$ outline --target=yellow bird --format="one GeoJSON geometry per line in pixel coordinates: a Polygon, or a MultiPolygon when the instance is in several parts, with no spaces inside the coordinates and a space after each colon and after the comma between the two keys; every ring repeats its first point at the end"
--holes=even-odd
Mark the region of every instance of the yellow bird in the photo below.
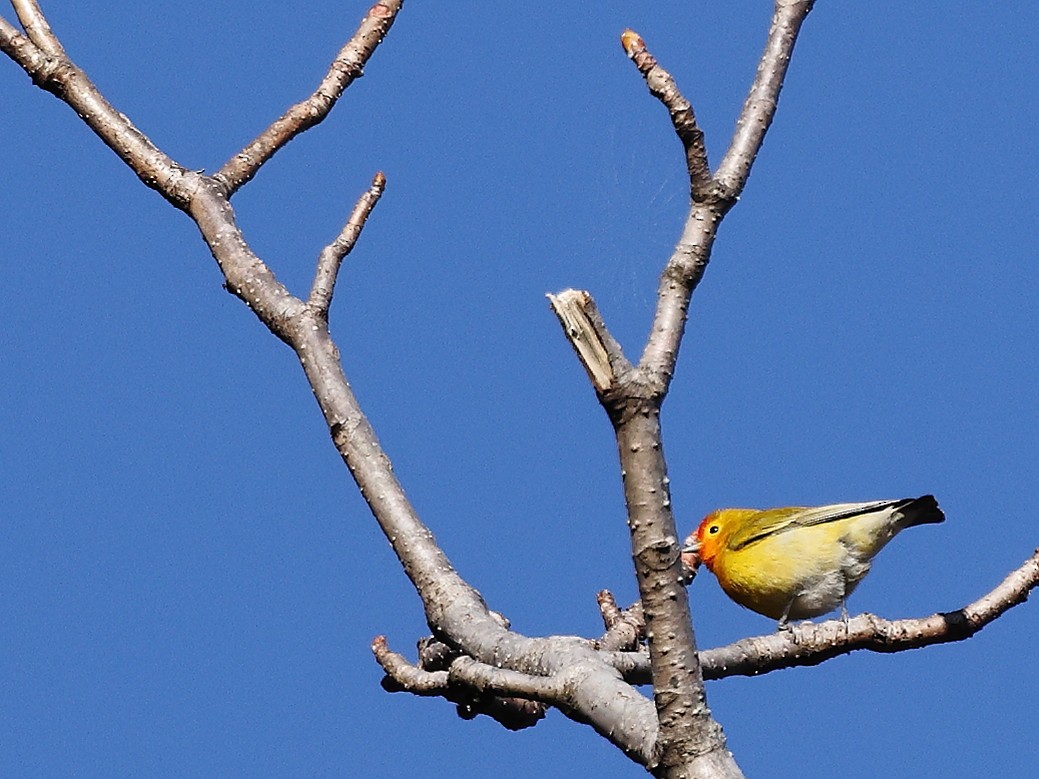
{"type": "Polygon", "coordinates": [[[721,587],[732,600],[785,626],[788,619],[805,619],[825,614],[840,606],[843,619],[847,619],[845,600],[870,570],[870,561],[900,530],[917,525],[943,522],[945,517],[932,494],[916,498],[820,506],[767,509],[720,509],[705,517],[695,532],[686,539],[681,551],[682,562],[693,576],[702,561],[715,575],[721,587]]]}

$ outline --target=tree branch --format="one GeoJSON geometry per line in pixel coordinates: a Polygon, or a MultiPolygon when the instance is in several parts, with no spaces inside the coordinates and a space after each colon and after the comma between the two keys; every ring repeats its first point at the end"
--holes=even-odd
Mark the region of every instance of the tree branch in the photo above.
{"type": "Polygon", "coordinates": [[[402,6],[404,0],[381,0],[370,8],[357,30],[336,56],[318,87],[309,97],[291,107],[256,138],[223,165],[214,177],[222,186],[226,195],[230,197],[244,184],[254,177],[263,164],[295,137],[323,121],[346,89],[355,80],[363,74],[363,68],[387,34],[402,6]]]}
{"type": "MultiPolygon", "coordinates": [[[[223,272],[228,290],[245,301],[266,326],[297,353],[323,412],[335,444],[425,604],[430,625],[449,634],[467,636],[475,657],[492,657],[504,629],[491,618],[479,594],[460,579],[427,528],[417,517],[349,386],[339,362],[339,355],[322,316],[290,293],[249,246],[237,226],[223,186],[210,177],[184,169],[156,148],[130,121],[107,102],[85,74],[66,57],[47,57],[7,25],[0,29],[0,45],[39,85],[73,107],[83,119],[148,185],[192,217],[223,272]]],[[[386,8],[400,7],[397,1],[386,8]]]]}
{"type": "Polygon", "coordinates": [[[409,662],[404,656],[389,649],[385,636],[378,636],[372,641],[371,648],[376,660],[387,675],[383,682],[383,687],[391,692],[406,691],[419,696],[429,696],[446,697],[449,692],[449,673],[445,670],[427,671],[409,662]]]}
{"type": "Polygon", "coordinates": [[[455,703],[462,719],[471,719],[480,714],[491,717],[508,729],[517,730],[536,725],[547,714],[548,706],[536,698],[537,685],[529,686],[541,680],[522,674],[516,676],[532,694],[525,698],[499,695],[480,679],[479,674],[496,671],[506,672],[472,661],[431,638],[419,642],[421,663],[418,667],[401,655],[389,650],[385,637],[379,636],[373,640],[372,649],[377,661],[386,673],[381,685],[389,692],[407,692],[424,697],[442,697],[455,703]],[[466,662],[481,671],[466,675],[466,662]],[[427,650],[431,646],[437,649],[432,659],[427,650]],[[436,670],[429,670],[430,661],[436,666],[436,670]]]}
{"type": "Polygon", "coordinates": [[[320,253],[315,276],[308,300],[308,304],[327,316],[341,264],[346,255],[352,251],[368,218],[384,191],[386,183],[385,175],[378,171],[373,178],[371,186],[358,200],[349,218],[337,238],[320,253]]]}
{"type": "Polygon", "coordinates": [[[660,731],[658,753],[662,776],[677,776],[688,773],[730,777],[743,776],[726,748],[724,735],[707,706],[687,598],[679,571],[679,553],[661,436],[658,402],[631,399],[620,416],[613,416],[637,581],[645,617],[653,691],[660,731]]]}
{"type": "MultiPolygon", "coordinates": [[[[861,614],[845,622],[836,618],[819,624],[804,622],[770,635],[747,638],[724,647],[701,651],[700,661],[705,679],[720,679],[732,676],[755,676],[786,668],[817,665],[834,657],[860,650],[884,653],[892,653],[963,640],[971,637],[1012,608],[1026,601],[1031,591],[1039,585],[1039,548],[1022,565],[1007,575],[999,585],[975,601],[957,610],[918,618],[887,620],[872,614],[861,614]]],[[[620,653],[608,659],[633,685],[650,683],[650,663],[646,652],[620,653]]]]}
{"type": "Polygon", "coordinates": [[[678,356],[691,296],[706,269],[720,223],[742,192],[754,161],[777,109],[779,96],[800,29],[815,0],[776,0],[771,27],[755,78],[737,121],[737,127],[728,151],[713,178],[710,196],[693,202],[681,236],[661,276],[653,324],[638,366],[666,385],[670,382],[678,356]]]}
{"type": "Polygon", "coordinates": [[[645,618],[640,601],[625,609],[620,609],[611,593],[604,590],[596,596],[607,632],[596,642],[597,648],[603,651],[636,651],[645,638],[645,618]]]}
{"type": "Polygon", "coordinates": [[[44,49],[22,36],[4,20],[0,19],[0,49],[25,70],[35,85],[51,93],[71,107],[91,130],[129,166],[146,186],[157,191],[177,208],[185,210],[193,193],[202,185],[202,177],[182,167],[162,152],[122,114],[109,104],[84,73],[71,61],[57,41],[35,3],[25,0],[20,4],[35,36],[48,48],[44,49]]]}
{"type": "Polygon", "coordinates": [[[420,662],[417,667],[400,655],[389,650],[384,638],[378,636],[372,643],[373,653],[387,675],[382,684],[390,692],[406,691],[422,696],[440,696],[458,704],[460,717],[469,718],[481,713],[490,716],[509,728],[528,727],[544,716],[546,706],[552,705],[574,720],[588,724],[638,763],[651,768],[655,765],[656,723],[652,703],[622,680],[618,671],[605,661],[611,655],[595,652],[590,641],[575,637],[554,636],[529,640],[532,650],[520,664],[523,670],[517,670],[517,656],[508,664],[488,664],[431,639],[420,641],[420,662]],[[532,664],[529,658],[537,656],[544,661],[532,664]]]}

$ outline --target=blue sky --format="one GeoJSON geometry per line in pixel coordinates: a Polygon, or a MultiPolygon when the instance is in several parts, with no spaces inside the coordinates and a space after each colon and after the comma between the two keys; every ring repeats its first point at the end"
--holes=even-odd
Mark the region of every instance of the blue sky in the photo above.
{"type": "MultiPolygon", "coordinates": [[[[7,60],[0,61],[0,223],[4,284],[0,331],[0,488],[5,543],[0,547],[0,773],[6,776],[218,775],[415,776],[643,775],[611,745],[555,712],[533,730],[510,734],[486,719],[462,722],[447,702],[383,693],[367,644],[378,633],[409,655],[425,627],[419,603],[335,453],[293,355],[228,294],[192,223],[143,186],[73,115],[7,60]]],[[[409,3],[366,71],[325,123],[285,148],[233,201],[250,244],[297,294],[308,289],[318,251],[333,238],[376,169],[387,172],[388,189],[342,275],[331,317],[347,373],[418,509],[462,574],[524,634],[598,634],[596,590],[636,597],[610,427],[543,296],[569,286],[589,289],[631,357],[641,350],[658,278],[687,206],[681,146],[617,41],[624,27],[636,28],[695,105],[715,164],[723,151],[765,39],[767,3],[607,2],[569,4],[409,3]]],[[[804,28],[776,120],[741,201],[726,220],[694,304],[664,423],[674,502],[685,531],[716,506],[812,504],[935,493],[949,521],[909,531],[884,551],[849,606],[897,618],[956,608],[985,593],[1039,544],[1034,512],[1039,409],[1036,99],[1038,9],[1030,4],[819,2],[804,28]]],[[[709,684],[709,701],[748,775],[870,777],[891,758],[900,776],[1030,776],[1036,762],[1039,603],[1021,606],[968,642],[891,656],[858,654],[815,667],[709,684]]],[[[366,9],[365,3],[208,3],[43,4],[67,49],[118,108],[182,165],[213,170],[314,85],[366,9]]],[[[697,638],[705,648],[774,629],[770,622],[727,601],[707,575],[691,588],[697,638]]]]}

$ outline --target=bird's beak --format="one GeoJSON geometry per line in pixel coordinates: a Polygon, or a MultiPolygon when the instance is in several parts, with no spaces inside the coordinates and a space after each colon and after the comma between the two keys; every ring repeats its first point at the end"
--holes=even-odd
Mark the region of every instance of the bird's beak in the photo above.
{"type": "Polygon", "coordinates": [[[699,555],[700,546],[694,533],[688,537],[683,544],[680,551],[683,576],[683,582],[687,584],[694,578],[702,561],[699,555]]]}

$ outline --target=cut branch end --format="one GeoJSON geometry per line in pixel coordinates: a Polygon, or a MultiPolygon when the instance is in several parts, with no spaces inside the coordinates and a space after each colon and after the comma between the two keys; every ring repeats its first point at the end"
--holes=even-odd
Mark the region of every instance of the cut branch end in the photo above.
{"type": "Polygon", "coordinates": [[[582,290],[567,289],[557,294],[546,295],[567,337],[571,343],[597,392],[604,393],[613,386],[617,378],[614,368],[614,360],[623,359],[619,346],[608,333],[590,294],[582,290]]]}

